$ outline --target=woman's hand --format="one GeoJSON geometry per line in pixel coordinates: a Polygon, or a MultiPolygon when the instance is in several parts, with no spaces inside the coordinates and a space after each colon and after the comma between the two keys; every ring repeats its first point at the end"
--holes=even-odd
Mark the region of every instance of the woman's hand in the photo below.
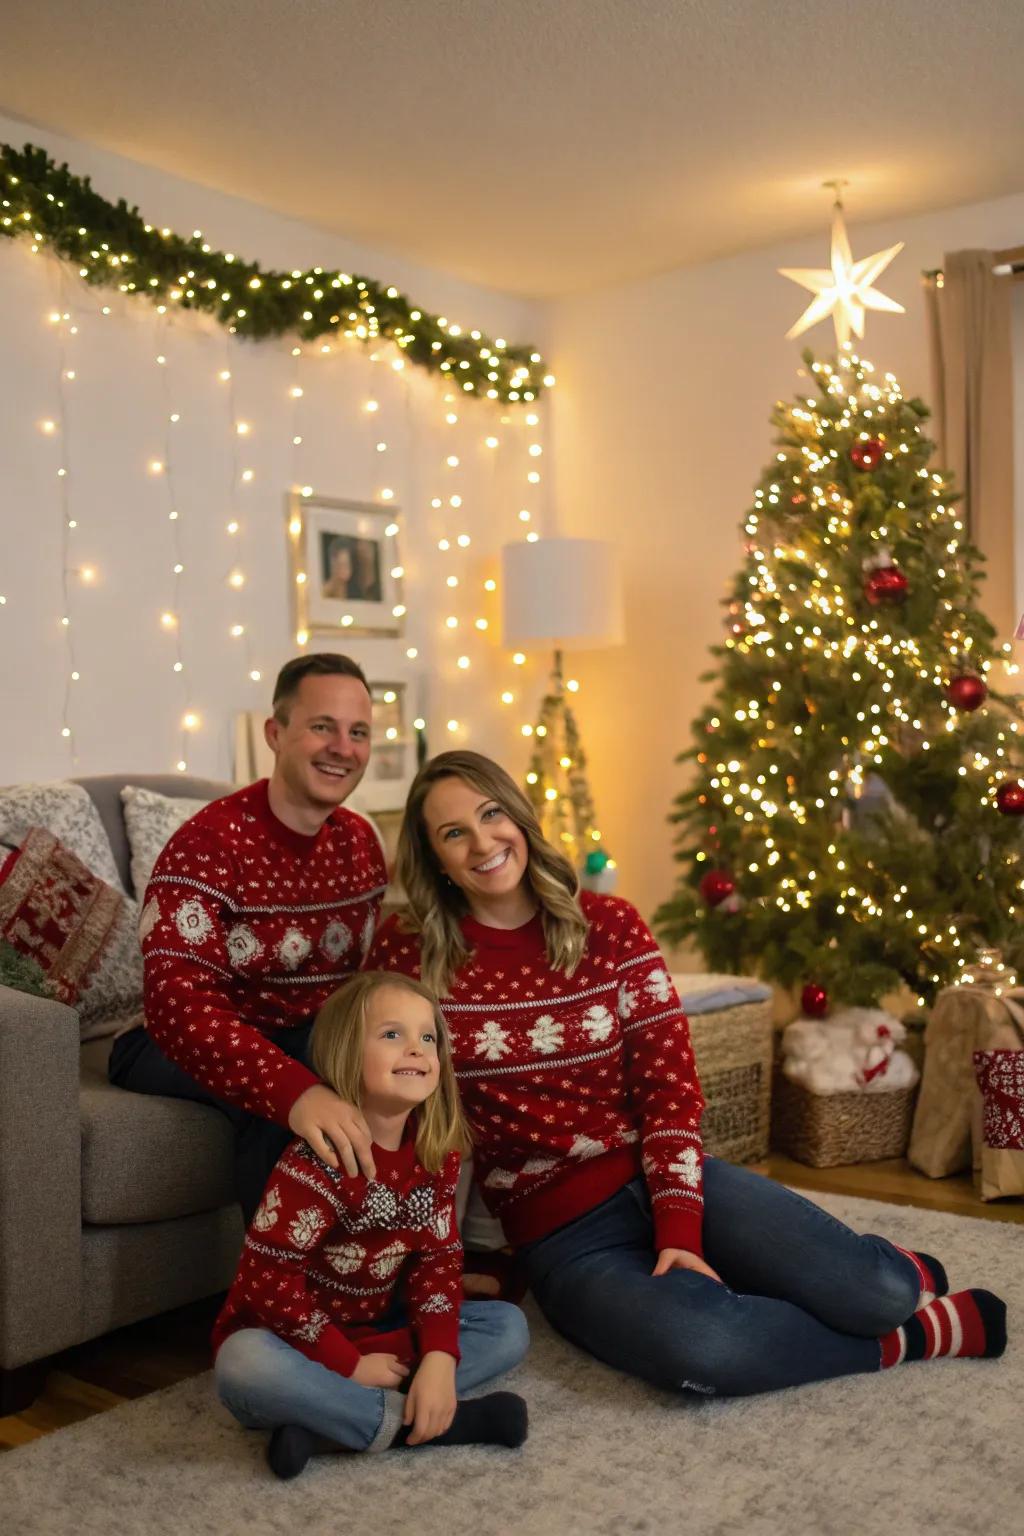
{"type": "Polygon", "coordinates": [[[321,1159],[334,1169],[339,1169],[339,1159],[347,1174],[354,1176],[361,1170],[369,1181],[375,1179],[375,1166],[372,1155],[370,1131],[363,1115],[324,1084],[315,1084],[303,1092],[293,1104],[288,1117],[288,1125],[295,1135],[305,1140],[321,1159]]]}
{"type": "Polygon", "coordinates": [[[395,1354],[377,1352],[363,1355],[353,1371],[350,1378],[363,1386],[396,1389],[409,1374],[409,1367],[395,1354]]]}
{"type": "Polygon", "coordinates": [[[414,1426],[406,1441],[410,1445],[422,1444],[445,1432],[451,1426],[457,1403],[455,1384],[456,1361],[452,1355],[439,1351],[430,1351],[424,1356],[409,1388],[403,1420],[404,1424],[414,1426]]]}
{"type": "Polygon", "coordinates": [[[701,1258],[689,1251],[670,1248],[660,1250],[656,1265],[652,1273],[653,1277],[663,1275],[674,1269],[690,1270],[703,1275],[721,1284],[721,1277],[701,1258]]]}

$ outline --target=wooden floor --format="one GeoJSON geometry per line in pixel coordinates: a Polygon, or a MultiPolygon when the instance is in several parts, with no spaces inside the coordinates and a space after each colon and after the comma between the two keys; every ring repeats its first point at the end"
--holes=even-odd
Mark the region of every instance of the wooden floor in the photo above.
{"type": "MultiPolygon", "coordinates": [[[[24,1413],[0,1419],[0,1451],[7,1450],[205,1370],[209,1365],[209,1333],[220,1302],[217,1297],[176,1312],[140,1323],[75,1348],[58,1357],[41,1396],[24,1413]]],[[[812,1169],[775,1153],[759,1168],[770,1176],[804,1190],[851,1195],[986,1219],[1024,1224],[1024,1200],[983,1203],[976,1197],[969,1174],[932,1181],[911,1169],[903,1159],[832,1169],[812,1169]]]]}

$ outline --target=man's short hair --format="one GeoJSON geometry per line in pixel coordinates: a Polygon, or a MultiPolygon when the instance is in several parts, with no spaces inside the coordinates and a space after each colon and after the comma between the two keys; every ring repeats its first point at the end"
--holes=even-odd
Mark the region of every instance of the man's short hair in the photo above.
{"type": "Polygon", "coordinates": [[[295,697],[304,678],[310,675],[337,675],[353,677],[363,684],[369,694],[370,688],[364,673],[360,666],[349,657],[335,653],[314,653],[294,658],[284,665],[278,675],[275,685],[272,704],[274,717],[282,724],[286,724],[291,702],[295,697]]]}

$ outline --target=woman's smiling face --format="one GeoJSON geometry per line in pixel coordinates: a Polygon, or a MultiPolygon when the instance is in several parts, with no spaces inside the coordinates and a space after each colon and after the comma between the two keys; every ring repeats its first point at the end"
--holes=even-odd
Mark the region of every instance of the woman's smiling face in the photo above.
{"type": "Polygon", "coordinates": [[[445,875],[464,893],[472,911],[483,910],[497,898],[506,897],[522,883],[527,871],[528,847],[525,835],[500,804],[459,777],[447,777],[434,784],[424,800],[423,813],[431,846],[445,875]]]}

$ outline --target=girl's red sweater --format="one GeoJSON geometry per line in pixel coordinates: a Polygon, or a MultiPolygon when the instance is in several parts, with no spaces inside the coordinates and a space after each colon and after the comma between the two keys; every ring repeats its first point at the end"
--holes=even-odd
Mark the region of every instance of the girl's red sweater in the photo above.
{"type": "Polygon", "coordinates": [[[278,1160],[246,1235],[238,1271],[212,1332],[215,1352],[232,1332],[245,1328],[267,1328],[308,1357],[344,1375],[350,1375],[364,1352],[394,1353],[409,1361],[437,1349],[459,1358],[458,1338],[463,1253],[456,1225],[454,1203],[460,1158],[453,1151],[438,1174],[429,1174],[417,1160],[411,1135],[396,1152],[373,1146],[377,1178],[372,1182],[331,1169],[301,1138],[293,1141],[278,1160]],[[399,1299],[406,1303],[409,1325],[383,1333],[373,1326],[399,1299]]]}

